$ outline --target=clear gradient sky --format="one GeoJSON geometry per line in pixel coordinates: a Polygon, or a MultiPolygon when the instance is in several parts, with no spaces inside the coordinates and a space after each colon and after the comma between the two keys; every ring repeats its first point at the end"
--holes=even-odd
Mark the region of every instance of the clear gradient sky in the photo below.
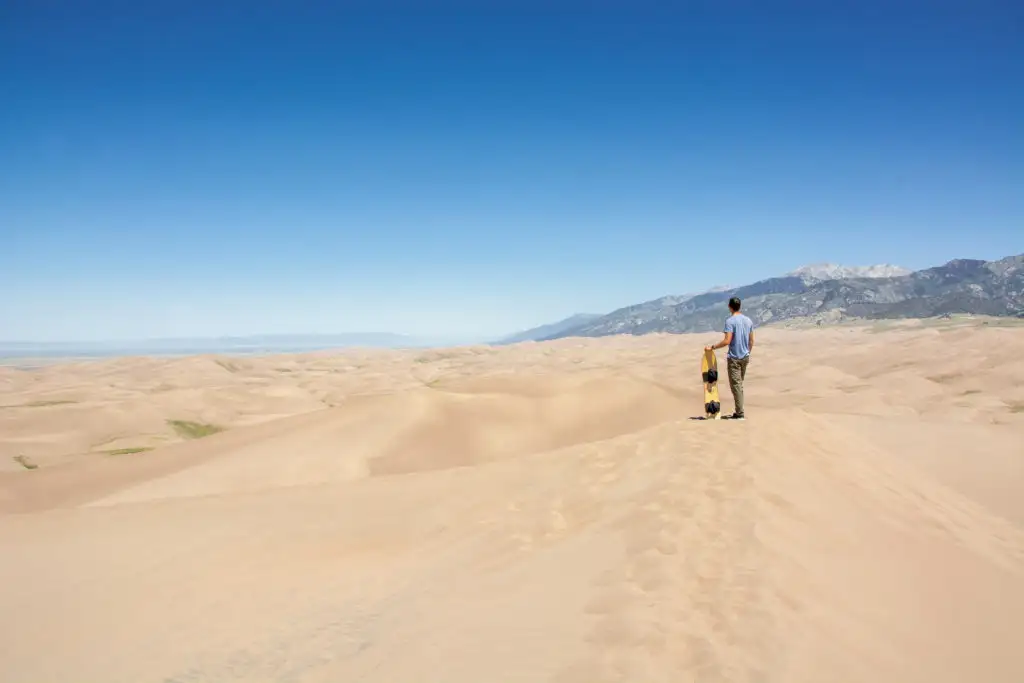
{"type": "Polygon", "coordinates": [[[0,18],[0,340],[76,340],[262,333],[330,333],[362,331],[489,337],[584,312],[602,312],[655,297],[776,276],[808,262],[893,263],[919,269],[959,257],[995,258],[1024,251],[1024,10],[1021,2],[810,2],[674,3],[675,9],[646,9],[651,3],[486,3],[413,3],[165,2],[101,2],[4,2],[0,18]]]}

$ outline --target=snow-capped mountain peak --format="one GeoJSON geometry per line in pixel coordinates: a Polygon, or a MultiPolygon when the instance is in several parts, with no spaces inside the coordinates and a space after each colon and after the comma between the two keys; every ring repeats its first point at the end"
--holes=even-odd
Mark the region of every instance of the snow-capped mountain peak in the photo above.
{"type": "Polygon", "coordinates": [[[903,267],[889,264],[880,264],[865,266],[848,266],[830,263],[817,263],[803,266],[789,273],[790,276],[800,277],[806,281],[818,281],[855,278],[883,278],[901,276],[911,274],[911,270],[903,267]]]}

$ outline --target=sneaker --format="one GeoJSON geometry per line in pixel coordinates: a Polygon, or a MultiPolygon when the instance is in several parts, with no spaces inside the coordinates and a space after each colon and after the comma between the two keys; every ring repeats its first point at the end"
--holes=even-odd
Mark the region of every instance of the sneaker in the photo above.
{"type": "Polygon", "coordinates": [[[744,414],[740,413],[736,413],[734,412],[730,417],[730,419],[737,420],[743,420],[745,419],[744,414]]]}

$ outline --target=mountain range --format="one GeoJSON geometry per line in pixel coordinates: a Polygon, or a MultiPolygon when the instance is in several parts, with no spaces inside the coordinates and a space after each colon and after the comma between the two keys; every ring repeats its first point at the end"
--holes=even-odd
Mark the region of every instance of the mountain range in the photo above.
{"type": "Polygon", "coordinates": [[[799,268],[783,276],[766,279],[745,286],[715,289],[693,295],[668,296],[622,308],[601,316],[588,316],[575,326],[556,322],[557,331],[548,331],[543,327],[519,334],[521,338],[541,341],[570,337],[595,337],[622,334],[639,335],[660,332],[672,333],[718,331],[727,313],[726,304],[731,296],[741,297],[744,312],[760,325],[801,318],[823,323],[852,319],[925,318],[959,313],[1024,317],[1024,258],[1023,254],[992,261],[960,258],[936,267],[915,271],[888,264],[869,266],[845,266],[834,264],[815,264],[799,268]]]}
{"type": "Polygon", "coordinates": [[[556,336],[566,331],[581,327],[592,321],[602,317],[601,314],[578,313],[559,321],[521,331],[503,338],[493,343],[497,345],[504,345],[556,336]]]}
{"type": "Polygon", "coordinates": [[[893,265],[847,266],[830,263],[808,264],[783,275],[742,286],[719,286],[700,292],[664,296],[603,314],[581,312],[559,321],[512,334],[494,341],[416,337],[389,333],[281,335],[76,342],[0,341],[0,359],[35,357],[106,357],[126,355],[186,355],[202,353],[278,353],[349,347],[418,348],[477,343],[500,345],[574,337],[597,337],[609,335],[719,331],[727,313],[726,303],[732,295],[743,299],[743,311],[759,325],[804,318],[822,324],[851,319],[923,318],[960,313],[1024,317],[1024,253],[994,261],[957,259],[940,266],[916,271],[893,265]]]}

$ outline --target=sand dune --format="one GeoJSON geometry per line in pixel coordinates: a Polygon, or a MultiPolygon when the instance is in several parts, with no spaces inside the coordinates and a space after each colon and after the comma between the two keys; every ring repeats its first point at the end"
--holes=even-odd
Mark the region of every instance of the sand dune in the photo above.
{"type": "Polygon", "coordinates": [[[662,335],[412,352],[358,351],[255,358],[126,359],[0,372],[0,513],[0,680],[209,681],[652,681],[1024,681],[1024,502],[1024,327],[977,322],[806,330],[764,329],[748,374],[748,421],[700,421],[699,355],[708,335],[662,335]],[[195,439],[173,426],[175,420],[218,425],[223,431],[195,439]],[[158,446],[149,451],[110,456],[111,446],[158,446]],[[31,472],[10,458],[20,453],[40,464],[31,472]]]}

